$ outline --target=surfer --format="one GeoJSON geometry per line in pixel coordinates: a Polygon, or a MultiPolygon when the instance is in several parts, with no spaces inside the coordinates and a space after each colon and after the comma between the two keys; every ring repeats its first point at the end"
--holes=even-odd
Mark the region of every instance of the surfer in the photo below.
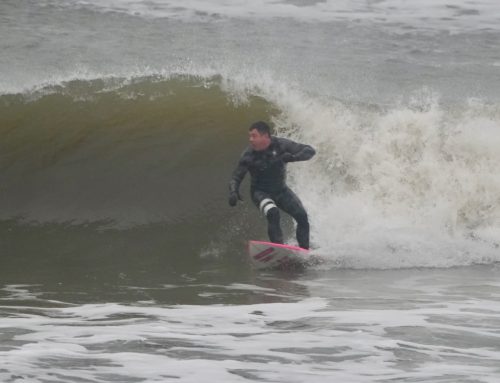
{"type": "Polygon", "coordinates": [[[268,234],[271,242],[283,244],[283,235],[280,224],[280,209],[293,217],[297,224],[296,235],[299,246],[305,249],[309,249],[309,223],[307,213],[298,197],[286,184],[286,164],[290,162],[305,161],[315,156],[315,150],[309,145],[301,144],[285,138],[279,138],[271,135],[269,124],[259,121],[251,125],[249,129],[249,146],[242,154],[238,164],[232,175],[229,185],[229,206],[235,206],[238,200],[242,200],[239,193],[239,186],[248,171],[251,176],[251,196],[252,200],[266,218],[268,223],[268,234]]]}

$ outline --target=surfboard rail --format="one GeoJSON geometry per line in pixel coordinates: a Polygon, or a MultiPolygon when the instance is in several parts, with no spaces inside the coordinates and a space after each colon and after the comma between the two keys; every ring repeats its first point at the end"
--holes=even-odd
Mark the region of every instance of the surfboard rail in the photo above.
{"type": "Polygon", "coordinates": [[[264,241],[250,240],[248,243],[248,253],[252,264],[256,269],[273,268],[286,268],[295,265],[305,264],[309,257],[309,250],[296,246],[284,244],[278,244],[264,241]]]}

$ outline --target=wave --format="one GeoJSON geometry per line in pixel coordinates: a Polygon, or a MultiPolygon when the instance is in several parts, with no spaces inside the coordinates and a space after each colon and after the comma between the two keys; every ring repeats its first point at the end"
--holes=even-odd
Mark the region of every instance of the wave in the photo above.
{"type": "MultiPolygon", "coordinates": [[[[428,267],[447,267],[500,261],[500,178],[498,174],[500,135],[500,107],[472,99],[462,106],[441,104],[436,95],[423,91],[407,102],[389,107],[320,99],[302,93],[291,85],[261,78],[249,83],[247,78],[230,80],[219,77],[156,76],[127,79],[75,80],[21,94],[0,96],[1,135],[0,152],[0,217],[7,226],[24,233],[27,227],[43,226],[44,231],[56,230],[62,234],[79,227],[87,233],[123,231],[129,234],[146,230],[150,244],[164,241],[163,250],[189,241],[189,251],[205,255],[234,252],[246,238],[265,236],[264,222],[248,201],[238,210],[229,209],[226,199],[228,178],[246,142],[247,127],[255,120],[271,120],[277,133],[315,146],[319,153],[313,161],[290,165],[290,184],[303,200],[311,216],[312,241],[317,251],[338,267],[371,268],[428,267]]],[[[288,233],[293,233],[291,223],[287,220],[288,233]]]]}
{"type": "Polygon", "coordinates": [[[76,222],[111,220],[125,225],[157,222],[177,222],[192,219],[207,211],[216,210],[221,189],[225,190],[231,167],[245,143],[240,134],[256,118],[269,119],[270,103],[256,98],[238,106],[217,87],[201,81],[140,79],[137,83],[114,85],[108,81],[73,81],[62,87],[54,87],[29,95],[5,96],[1,98],[2,118],[2,189],[4,200],[1,214],[3,218],[22,217],[29,220],[59,222],[71,221],[76,222]]]}

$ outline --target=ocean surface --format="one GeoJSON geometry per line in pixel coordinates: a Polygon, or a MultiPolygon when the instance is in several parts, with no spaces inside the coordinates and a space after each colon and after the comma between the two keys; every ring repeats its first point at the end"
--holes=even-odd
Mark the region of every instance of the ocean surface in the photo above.
{"type": "MultiPolygon", "coordinates": [[[[496,0],[184,0],[1,0],[0,5],[0,383],[205,382],[382,382],[497,383],[500,379],[500,3],[496,0]],[[247,239],[266,239],[266,223],[249,200],[247,178],[242,185],[243,203],[232,209],[227,205],[227,182],[246,144],[248,126],[257,119],[271,122],[276,134],[315,146],[318,154],[310,161],[288,165],[289,186],[300,196],[310,215],[312,252],[324,260],[322,264],[296,271],[255,271],[245,255],[247,239]]],[[[293,222],[286,217],[283,223],[288,243],[295,244],[293,222]]]]}

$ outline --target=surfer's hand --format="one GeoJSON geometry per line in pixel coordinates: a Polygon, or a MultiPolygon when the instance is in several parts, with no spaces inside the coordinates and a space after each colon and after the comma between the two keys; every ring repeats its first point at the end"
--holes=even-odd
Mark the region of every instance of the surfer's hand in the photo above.
{"type": "Polygon", "coordinates": [[[242,201],[242,199],[238,191],[232,191],[234,192],[230,192],[229,199],[229,205],[232,207],[236,206],[238,200],[242,201]]]}
{"type": "Polygon", "coordinates": [[[293,154],[286,152],[283,154],[282,154],[280,158],[282,162],[287,163],[289,162],[293,162],[295,160],[295,156],[293,154]]]}

